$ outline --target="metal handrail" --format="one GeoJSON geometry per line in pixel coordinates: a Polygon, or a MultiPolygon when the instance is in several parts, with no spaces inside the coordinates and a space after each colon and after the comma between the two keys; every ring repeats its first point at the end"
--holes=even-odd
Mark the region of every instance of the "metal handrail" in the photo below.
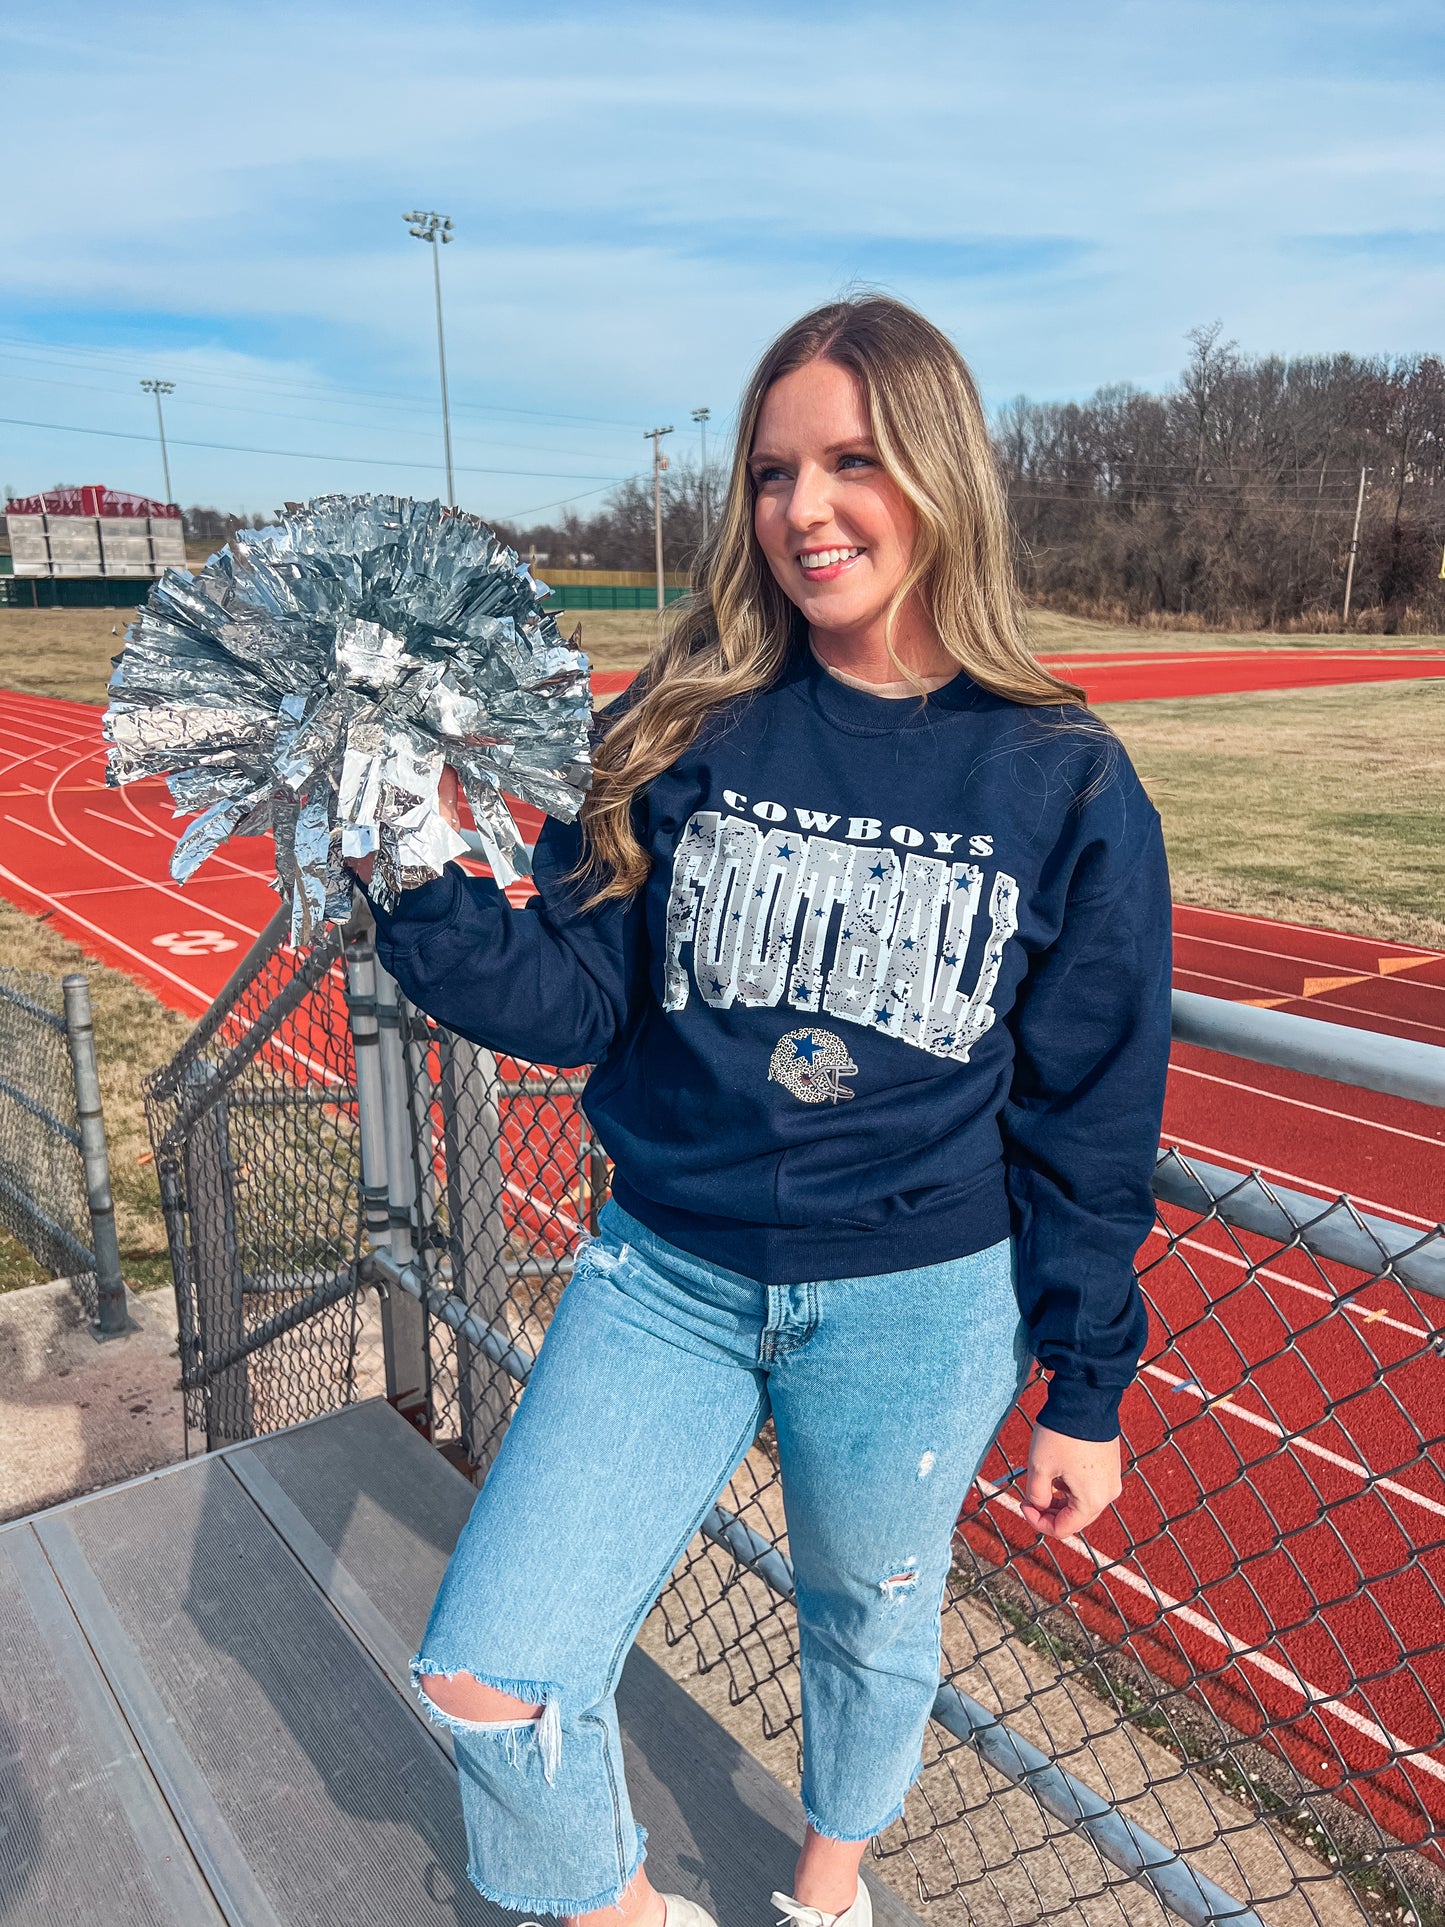
{"type": "Polygon", "coordinates": [[[1245,1059],[1439,1107],[1445,1107],[1445,1048],[1392,1035],[1175,989],[1172,994],[1172,1040],[1245,1059]]]}

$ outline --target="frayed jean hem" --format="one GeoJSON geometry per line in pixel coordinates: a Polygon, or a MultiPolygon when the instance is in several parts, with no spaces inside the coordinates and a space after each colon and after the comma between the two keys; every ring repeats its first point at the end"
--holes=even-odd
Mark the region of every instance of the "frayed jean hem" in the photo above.
{"type": "Polygon", "coordinates": [[[921,1757],[910,1779],[904,1797],[887,1816],[865,1831],[842,1831],[825,1823],[805,1800],[804,1805],[805,1819],[814,1832],[822,1837],[845,1844],[857,1844],[871,1839],[903,1817],[908,1793],[924,1771],[921,1757]]]}
{"type": "Polygon", "coordinates": [[[469,1860],[466,1877],[483,1897],[508,1910],[525,1915],[548,1915],[560,1918],[585,1914],[616,1905],[635,1878],[646,1859],[646,1830],[638,1825],[638,1851],[631,1867],[619,1885],[587,1897],[518,1895],[496,1887],[486,1881],[469,1860]]]}

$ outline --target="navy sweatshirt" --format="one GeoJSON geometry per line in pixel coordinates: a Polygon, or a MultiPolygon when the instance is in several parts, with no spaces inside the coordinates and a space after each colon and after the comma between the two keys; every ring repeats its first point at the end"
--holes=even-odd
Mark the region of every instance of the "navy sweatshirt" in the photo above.
{"type": "Polygon", "coordinates": [[[568,875],[580,854],[578,829],[549,819],[535,851],[537,898],[515,911],[491,880],[449,870],[378,915],[378,955],[417,1006],[493,1050],[555,1065],[593,1064],[583,1104],[613,1162],[617,1201],[662,1237],[700,1257],[771,1285],[861,1276],[939,1263],[1017,1236],[1017,1289],[1032,1352],[1052,1376],[1041,1422],[1078,1439],[1110,1440],[1147,1333],[1132,1262],[1153,1221],[1151,1177],[1159,1136],[1169,1041],[1170,898],[1159,820],[1118,741],[1081,709],[1025,707],[986,691],[964,673],[921,702],[873,696],[838,682],[801,649],[777,685],[710,718],[693,746],[637,800],[633,816],[652,868],[636,898],[585,913],[568,875]]]}

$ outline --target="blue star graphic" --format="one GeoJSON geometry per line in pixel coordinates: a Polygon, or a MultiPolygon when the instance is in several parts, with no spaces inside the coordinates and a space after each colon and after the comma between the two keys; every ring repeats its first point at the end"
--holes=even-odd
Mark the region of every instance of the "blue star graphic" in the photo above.
{"type": "Polygon", "coordinates": [[[947,966],[952,967],[956,965],[958,961],[957,955],[951,951],[945,954],[944,961],[947,966]]]}
{"type": "Polygon", "coordinates": [[[869,873],[872,878],[881,880],[886,874],[885,868],[880,863],[874,865],[869,873]]]}
{"type": "Polygon", "coordinates": [[[879,1008],[875,1013],[874,1021],[881,1025],[885,1025],[891,1021],[892,1013],[885,1008],[879,1008]]]}
{"type": "Polygon", "coordinates": [[[794,1000],[805,1000],[808,994],[808,986],[806,982],[800,981],[794,984],[791,994],[794,1000]]]}
{"type": "Polygon", "coordinates": [[[902,944],[902,948],[906,951],[911,951],[916,947],[913,938],[905,938],[902,944]]]}
{"type": "Polygon", "coordinates": [[[777,854],[780,860],[788,861],[794,853],[790,845],[785,843],[779,847],[777,854]]]}
{"type": "Polygon", "coordinates": [[[765,894],[763,887],[758,887],[755,891],[755,897],[759,899],[763,898],[765,894]]]}
{"type": "Polygon", "coordinates": [[[966,877],[959,877],[954,884],[955,889],[968,889],[970,880],[966,877]]]}
{"type": "Polygon", "coordinates": [[[940,1039],[941,1044],[944,1049],[951,1049],[955,1041],[953,1033],[948,1033],[940,1039]]]}
{"type": "Polygon", "coordinates": [[[801,1039],[794,1040],[794,1046],[795,1058],[812,1064],[821,1047],[819,1040],[810,1033],[801,1039]]]}
{"type": "Polygon", "coordinates": [[[702,834],[702,826],[695,820],[689,825],[689,834],[696,836],[702,834]]]}
{"type": "Polygon", "coordinates": [[[841,939],[846,942],[851,939],[852,933],[851,928],[843,928],[841,932],[841,939]]]}
{"type": "Polygon", "coordinates": [[[721,994],[724,987],[722,983],[714,976],[711,980],[711,989],[714,994],[721,994]]]}

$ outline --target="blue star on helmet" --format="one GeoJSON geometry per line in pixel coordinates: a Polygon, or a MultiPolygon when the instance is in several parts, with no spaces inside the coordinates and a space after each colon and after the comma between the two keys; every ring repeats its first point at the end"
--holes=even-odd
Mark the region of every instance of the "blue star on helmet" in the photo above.
{"type": "Polygon", "coordinates": [[[820,1043],[814,1034],[810,1033],[794,1041],[794,1057],[812,1065],[821,1047],[820,1043]]]}

